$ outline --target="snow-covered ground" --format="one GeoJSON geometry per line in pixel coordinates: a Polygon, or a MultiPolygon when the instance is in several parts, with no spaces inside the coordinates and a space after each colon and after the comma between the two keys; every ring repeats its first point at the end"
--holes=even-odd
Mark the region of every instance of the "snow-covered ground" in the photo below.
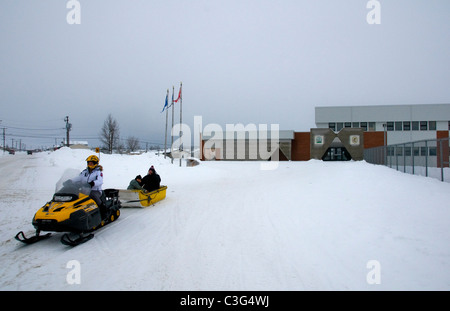
{"type": "Polygon", "coordinates": [[[142,290],[223,291],[364,290],[450,290],[450,184],[435,179],[405,174],[385,167],[359,162],[281,162],[276,170],[260,170],[260,162],[202,162],[199,166],[187,167],[149,152],[139,155],[101,155],[101,164],[104,168],[104,188],[124,189],[137,174],[143,175],[152,164],[168,187],[166,199],[148,208],[123,208],[118,220],[95,233],[95,238],[74,248],[62,245],[59,240],[62,233],[55,233],[53,237],[32,245],[24,245],[13,238],[18,231],[33,232],[31,220],[36,210],[52,198],[56,182],[67,168],[82,170],[90,151],[63,148],[54,153],[0,155],[0,290],[142,290]],[[66,278],[76,271],[81,284],[70,284],[66,278]]]}

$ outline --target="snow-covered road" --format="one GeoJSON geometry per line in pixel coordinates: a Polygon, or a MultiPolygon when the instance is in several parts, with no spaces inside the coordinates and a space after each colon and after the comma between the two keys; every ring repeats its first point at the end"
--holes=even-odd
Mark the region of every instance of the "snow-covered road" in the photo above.
{"type": "Polygon", "coordinates": [[[294,290],[450,290],[450,185],[434,179],[403,174],[390,169],[361,162],[329,163],[319,161],[297,162],[281,162],[276,170],[261,170],[258,162],[203,162],[197,167],[183,167],[150,153],[139,155],[100,155],[105,177],[104,188],[125,188],[134,176],[145,173],[152,164],[168,187],[166,199],[148,208],[124,208],[118,220],[95,233],[95,238],[74,248],[62,245],[59,240],[61,234],[55,233],[53,237],[33,245],[23,245],[12,238],[20,230],[32,232],[31,219],[38,208],[51,199],[56,181],[67,168],[82,170],[90,151],[63,149],[52,153],[4,155],[0,157],[0,290],[294,290]],[[79,264],[80,284],[70,284],[66,278],[73,270],[73,261],[79,264]],[[375,274],[379,283],[369,280],[375,274]]]}

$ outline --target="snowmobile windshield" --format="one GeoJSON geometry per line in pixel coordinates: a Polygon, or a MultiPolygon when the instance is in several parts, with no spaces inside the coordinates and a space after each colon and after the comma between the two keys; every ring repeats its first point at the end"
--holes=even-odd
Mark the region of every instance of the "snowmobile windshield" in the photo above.
{"type": "Polygon", "coordinates": [[[87,195],[90,195],[91,188],[89,184],[76,181],[72,180],[79,175],[78,171],[71,170],[67,170],[56,184],[56,188],[55,193],[53,197],[53,202],[68,202],[76,200],[79,198],[80,193],[87,195]]]}

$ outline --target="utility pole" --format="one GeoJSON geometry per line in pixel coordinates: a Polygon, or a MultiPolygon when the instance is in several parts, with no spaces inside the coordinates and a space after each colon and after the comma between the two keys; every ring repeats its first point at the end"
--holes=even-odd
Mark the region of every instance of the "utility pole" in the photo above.
{"type": "MultiPolygon", "coordinates": [[[[3,152],[4,154],[6,149],[5,142],[5,129],[7,128],[3,128],[3,152]]],[[[2,121],[3,120],[0,120],[0,124],[2,121]]]]}
{"type": "Polygon", "coordinates": [[[70,146],[69,133],[71,129],[72,125],[73,124],[69,123],[69,116],[66,116],[64,120],[66,123],[66,146],[68,147],[70,146]]]}
{"type": "Polygon", "coordinates": [[[182,130],[182,82],[180,82],[180,99],[179,97],[180,103],[180,130],[179,134],[180,138],[180,146],[179,144],[180,156],[179,165],[181,168],[182,164],[182,153],[183,149],[182,144],[182,134],[181,136],[182,130]]]}

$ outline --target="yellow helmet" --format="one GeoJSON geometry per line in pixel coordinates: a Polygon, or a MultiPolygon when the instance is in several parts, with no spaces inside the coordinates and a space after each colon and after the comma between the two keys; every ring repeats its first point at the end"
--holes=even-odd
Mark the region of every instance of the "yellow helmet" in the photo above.
{"type": "Polygon", "coordinates": [[[90,169],[94,169],[98,164],[99,163],[99,159],[96,155],[92,155],[90,156],[86,159],[87,163],[87,165],[90,169]],[[93,162],[93,164],[88,163],[90,162],[93,162]]]}

